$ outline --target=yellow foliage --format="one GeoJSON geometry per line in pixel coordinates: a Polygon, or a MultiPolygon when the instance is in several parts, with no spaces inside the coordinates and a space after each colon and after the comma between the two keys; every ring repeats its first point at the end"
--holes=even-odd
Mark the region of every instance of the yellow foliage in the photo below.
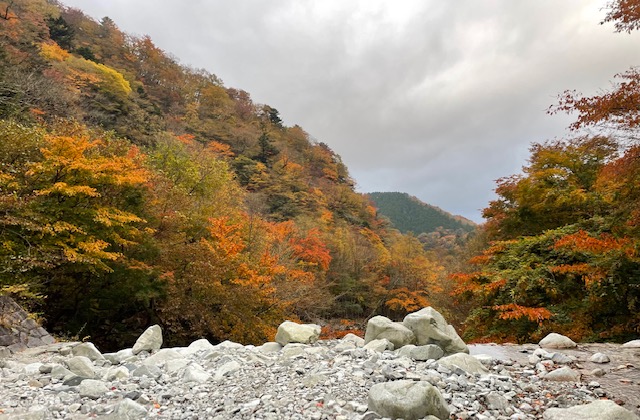
{"type": "Polygon", "coordinates": [[[51,61],[57,61],[61,62],[67,60],[71,55],[70,53],[63,49],[55,42],[51,41],[46,43],[44,42],[40,44],[40,55],[44,58],[51,61]]]}
{"type": "Polygon", "coordinates": [[[79,185],[73,186],[68,184],[64,182],[58,182],[49,188],[41,190],[35,191],[36,195],[43,195],[58,194],[72,197],[78,195],[85,195],[91,197],[99,197],[100,193],[97,192],[95,188],[83,185],[79,185]]]}
{"type": "Polygon", "coordinates": [[[100,87],[106,91],[114,94],[128,96],[132,91],[130,84],[121,73],[111,67],[78,57],[70,57],[68,61],[69,65],[73,68],[98,77],[100,87]]]}

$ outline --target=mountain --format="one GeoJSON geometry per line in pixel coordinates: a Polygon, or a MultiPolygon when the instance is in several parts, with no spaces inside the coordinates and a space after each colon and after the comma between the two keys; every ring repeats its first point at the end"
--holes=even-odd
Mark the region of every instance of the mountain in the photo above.
{"type": "Polygon", "coordinates": [[[398,192],[374,192],[368,194],[380,214],[388,218],[395,227],[403,233],[412,232],[418,235],[422,233],[430,233],[441,229],[454,231],[461,230],[468,232],[472,231],[476,228],[476,224],[472,221],[460,216],[453,215],[435,206],[429,205],[406,193],[398,192]]]}
{"type": "Polygon", "coordinates": [[[426,253],[420,240],[387,227],[365,195],[357,193],[346,166],[327,144],[315,141],[299,126],[286,126],[273,106],[254,102],[247,91],[226,86],[214,73],[185,65],[156,46],[151,38],[125,34],[108,16],[97,21],[54,0],[23,0],[0,3],[0,267],[0,294],[10,294],[37,312],[50,332],[70,338],[88,336],[103,349],[112,349],[132,340],[144,326],[163,324],[166,342],[179,345],[201,336],[215,343],[228,339],[248,344],[272,340],[278,325],[285,319],[307,321],[340,319],[340,328],[377,313],[398,318],[437,301],[436,294],[425,290],[445,290],[436,284],[444,279],[439,261],[426,253]]]}

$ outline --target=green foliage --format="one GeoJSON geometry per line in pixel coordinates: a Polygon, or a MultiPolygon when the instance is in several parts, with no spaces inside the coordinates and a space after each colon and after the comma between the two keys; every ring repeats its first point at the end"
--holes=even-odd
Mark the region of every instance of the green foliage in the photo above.
{"type": "Polygon", "coordinates": [[[387,217],[396,228],[404,233],[412,232],[416,234],[436,232],[439,228],[451,231],[455,231],[460,230],[464,232],[472,232],[475,228],[475,223],[462,218],[454,216],[436,207],[424,203],[417,199],[405,193],[395,192],[374,192],[366,195],[371,199],[381,215],[387,217]]]}
{"type": "Polygon", "coordinates": [[[49,29],[50,38],[63,48],[69,51],[72,47],[72,42],[75,35],[74,29],[66,22],[62,16],[58,16],[57,18],[49,17],[46,21],[47,25],[49,29]]]}
{"type": "Polygon", "coordinates": [[[457,295],[474,306],[467,323],[467,337],[478,339],[513,339],[521,341],[534,340],[549,331],[563,332],[578,340],[624,339],[633,336],[637,324],[640,299],[640,260],[638,256],[640,241],[637,228],[638,203],[634,185],[638,174],[638,147],[630,147],[619,154],[619,145],[609,138],[593,137],[533,146],[530,164],[524,170],[524,175],[499,181],[499,199],[491,203],[485,214],[489,219],[484,229],[488,237],[495,240],[482,254],[471,259],[474,268],[454,276],[458,283],[457,295]]]}

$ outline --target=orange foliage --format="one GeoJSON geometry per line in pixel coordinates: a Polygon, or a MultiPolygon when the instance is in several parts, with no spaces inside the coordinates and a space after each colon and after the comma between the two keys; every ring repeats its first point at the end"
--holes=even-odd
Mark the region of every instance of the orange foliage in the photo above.
{"type": "Polygon", "coordinates": [[[481,286],[475,281],[481,274],[481,272],[476,272],[472,273],[455,273],[450,275],[449,278],[455,282],[456,286],[449,295],[454,296],[461,295],[467,292],[475,293],[481,291],[481,286]]]}
{"type": "Polygon", "coordinates": [[[175,137],[183,144],[188,145],[194,145],[195,143],[194,141],[195,137],[194,135],[188,134],[182,134],[175,137]]]}
{"type": "Polygon", "coordinates": [[[211,151],[217,155],[224,157],[232,157],[235,155],[232,151],[230,146],[226,144],[215,141],[210,141],[207,145],[207,150],[211,151]]]}
{"type": "Polygon", "coordinates": [[[401,312],[412,312],[431,305],[427,297],[427,292],[423,290],[416,290],[412,291],[405,287],[390,290],[389,293],[393,297],[385,301],[385,305],[391,310],[401,312]]]}
{"type": "Polygon", "coordinates": [[[521,306],[513,303],[511,304],[493,306],[492,309],[500,312],[499,318],[504,320],[526,318],[539,324],[546,320],[551,318],[553,314],[547,309],[543,307],[534,308],[521,306]]]}
{"type": "Polygon", "coordinates": [[[627,238],[616,238],[609,234],[601,233],[599,238],[595,238],[589,235],[589,233],[583,230],[581,230],[574,234],[565,236],[555,242],[554,247],[557,249],[568,249],[574,251],[579,251],[598,254],[602,254],[611,251],[617,251],[624,250],[630,258],[636,253],[631,245],[631,241],[627,238]]]}
{"type": "Polygon", "coordinates": [[[331,256],[328,248],[320,237],[320,232],[316,227],[307,232],[306,236],[301,238],[292,238],[289,242],[293,249],[296,256],[302,261],[309,265],[317,266],[324,271],[328,270],[331,260],[331,256]]]}

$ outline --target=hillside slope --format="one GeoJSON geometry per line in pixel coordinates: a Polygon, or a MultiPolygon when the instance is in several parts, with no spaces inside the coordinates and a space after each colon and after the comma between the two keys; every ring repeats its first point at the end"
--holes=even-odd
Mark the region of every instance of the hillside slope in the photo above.
{"type": "Polygon", "coordinates": [[[424,233],[430,233],[442,229],[455,231],[460,230],[467,232],[473,231],[477,227],[475,223],[460,216],[455,216],[437,207],[427,204],[412,196],[406,193],[396,192],[375,192],[367,194],[376,207],[380,215],[387,217],[396,228],[404,233],[412,232],[417,235],[424,233]]]}
{"type": "Polygon", "coordinates": [[[365,196],[356,192],[345,163],[326,144],[314,141],[300,126],[285,127],[275,107],[255,103],[248,92],[227,86],[213,73],[185,65],[153,44],[151,38],[124,34],[108,16],[98,22],[53,0],[0,1],[0,175],[0,292],[31,303],[51,332],[69,337],[90,336],[104,348],[114,348],[151,323],[164,325],[167,343],[182,344],[196,337],[252,343],[270,340],[281,320],[345,319],[343,325],[376,313],[399,316],[428,305],[435,297],[427,294],[442,277],[440,263],[426,254],[417,239],[387,228],[365,196]]]}

